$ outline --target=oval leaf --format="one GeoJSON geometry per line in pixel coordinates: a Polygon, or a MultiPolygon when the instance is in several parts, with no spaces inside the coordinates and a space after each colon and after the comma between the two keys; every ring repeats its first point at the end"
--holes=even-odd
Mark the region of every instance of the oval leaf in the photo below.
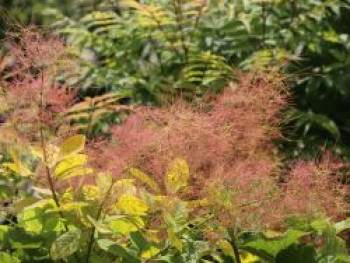
{"type": "Polygon", "coordinates": [[[84,149],[86,140],[84,135],[76,135],[66,140],[61,146],[61,154],[63,157],[67,156],[71,154],[79,153],[80,152],[84,149]]]}
{"type": "Polygon", "coordinates": [[[175,193],[180,189],[186,186],[188,182],[189,178],[189,169],[188,165],[186,161],[178,158],[173,161],[170,165],[168,173],[166,177],[166,184],[167,190],[171,193],[175,193]]]}
{"type": "Polygon", "coordinates": [[[52,245],[51,250],[51,256],[53,260],[65,259],[66,258],[71,255],[78,250],[80,241],[81,233],[82,232],[78,229],[72,229],[62,235],[55,240],[52,245]]]}
{"type": "Polygon", "coordinates": [[[97,241],[97,242],[99,246],[102,250],[106,251],[114,256],[122,257],[125,261],[125,262],[132,263],[139,263],[142,261],[139,259],[134,255],[132,253],[130,250],[110,240],[106,239],[101,239],[97,241]]]}

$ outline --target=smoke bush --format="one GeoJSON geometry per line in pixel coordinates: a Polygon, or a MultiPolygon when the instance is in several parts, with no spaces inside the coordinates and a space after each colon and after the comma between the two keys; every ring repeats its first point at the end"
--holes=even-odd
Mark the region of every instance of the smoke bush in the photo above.
{"type": "Polygon", "coordinates": [[[344,191],[339,189],[337,181],[331,174],[332,169],[324,169],[325,165],[303,161],[298,163],[286,174],[280,170],[281,160],[273,141],[281,137],[279,126],[282,119],[282,111],[290,99],[284,87],[283,79],[278,76],[259,73],[240,74],[237,84],[229,85],[223,93],[216,96],[210,104],[195,106],[180,101],[169,107],[157,108],[141,107],[120,126],[114,128],[112,132],[113,142],[106,145],[96,156],[95,163],[104,169],[112,171],[116,175],[123,174],[124,169],[130,166],[136,167],[151,175],[161,184],[168,165],[172,160],[179,157],[187,160],[191,169],[191,185],[183,195],[188,199],[205,198],[209,200],[222,223],[233,224],[248,228],[270,227],[278,224],[287,217],[297,214],[315,215],[315,212],[330,216],[344,212],[343,201],[344,191]],[[281,178],[286,180],[283,184],[281,178]]]}
{"type": "Polygon", "coordinates": [[[37,30],[32,28],[27,29],[23,29],[18,33],[9,33],[7,40],[10,44],[11,49],[10,53],[13,57],[15,63],[12,69],[12,77],[5,87],[1,90],[2,110],[2,116],[5,120],[6,124],[1,127],[1,133],[4,135],[2,141],[7,143],[19,138],[22,143],[27,140],[34,141],[40,136],[38,134],[41,129],[45,133],[55,134],[58,129],[63,127],[62,119],[60,114],[72,105],[75,95],[68,87],[57,82],[57,78],[60,72],[64,69],[72,68],[73,64],[68,61],[68,52],[62,41],[55,37],[47,37],[37,30]]]}

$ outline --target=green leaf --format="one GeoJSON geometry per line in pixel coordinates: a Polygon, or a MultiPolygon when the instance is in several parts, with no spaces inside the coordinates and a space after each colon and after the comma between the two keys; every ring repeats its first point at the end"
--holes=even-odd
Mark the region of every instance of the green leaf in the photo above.
{"type": "Polygon", "coordinates": [[[0,244],[2,244],[7,234],[10,230],[10,227],[6,225],[0,225],[0,244]]]}
{"type": "Polygon", "coordinates": [[[80,242],[81,234],[81,230],[79,229],[72,229],[62,235],[56,239],[53,243],[50,251],[52,259],[54,260],[65,259],[69,256],[71,255],[78,250],[80,242]]]}
{"type": "Polygon", "coordinates": [[[111,234],[113,233],[111,229],[106,225],[105,225],[102,223],[97,221],[93,218],[91,216],[87,215],[87,217],[90,222],[99,233],[104,234],[111,234]]]}
{"type": "Polygon", "coordinates": [[[139,253],[140,252],[145,251],[149,246],[150,248],[150,244],[140,231],[136,231],[138,232],[132,232],[130,235],[130,239],[134,247],[136,247],[139,253]]]}
{"type": "Polygon", "coordinates": [[[242,249],[246,250],[264,258],[270,260],[274,259],[280,251],[287,248],[293,244],[298,243],[300,238],[310,233],[307,232],[295,230],[290,230],[285,233],[282,237],[274,238],[268,238],[261,235],[255,239],[249,241],[242,245],[242,249]]]}
{"type": "Polygon", "coordinates": [[[109,226],[113,232],[126,236],[133,232],[135,232],[141,229],[145,226],[145,223],[141,217],[137,216],[133,217],[126,217],[112,220],[109,222],[109,226]]]}
{"type": "Polygon", "coordinates": [[[104,257],[102,257],[99,255],[93,252],[92,251],[91,256],[89,262],[90,263],[112,263],[112,260],[108,258],[104,257]]]}
{"type": "Polygon", "coordinates": [[[13,190],[10,186],[4,185],[0,185],[0,200],[5,200],[11,197],[15,193],[14,188],[13,190]]]}
{"type": "Polygon", "coordinates": [[[316,252],[314,248],[310,246],[305,246],[294,244],[287,248],[280,251],[277,256],[276,259],[276,263],[296,263],[294,262],[303,263],[315,263],[317,262],[316,257],[316,252]]]}
{"type": "Polygon", "coordinates": [[[0,262],[3,263],[19,263],[21,262],[17,257],[13,256],[10,254],[4,252],[0,252],[0,262]]]}
{"type": "Polygon", "coordinates": [[[60,151],[62,156],[65,157],[72,154],[76,154],[80,152],[84,149],[86,140],[84,135],[76,135],[66,140],[61,146],[60,151]]]}
{"type": "Polygon", "coordinates": [[[170,193],[175,193],[179,190],[187,185],[189,178],[189,168],[187,163],[185,160],[177,158],[170,165],[165,181],[167,189],[170,193]]]}
{"type": "Polygon", "coordinates": [[[335,222],[334,226],[336,230],[336,232],[337,234],[345,230],[350,229],[350,218],[347,219],[336,223],[335,222]]]}
{"type": "Polygon", "coordinates": [[[101,249],[115,256],[118,256],[122,258],[128,263],[139,263],[142,261],[134,255],[131,250],[124,247],[120,245],[119,244],[107,239],[99,239],[97,242],[97,243],[101,249]]]}
{"type": "Polygon", "coordinates": [[[29,232],[31,232],[39,234],[42,230],[43,227],[42,220],[40,220],[40,215],[38,209],[32,209],[28,210],[24,210],[19,216],[18,219],[20,224],[29,232]]]}
{"type": "Polygon", "coordinates": [[[59,217],[57,213],[47,213],[56,207],[52,199],[43,199],[24,208],[18,215],[18,222],[20,226],[24,227],[25,230],[36,234],[47,232],[51,232],[57,230],[59,227],[59,217]]]}

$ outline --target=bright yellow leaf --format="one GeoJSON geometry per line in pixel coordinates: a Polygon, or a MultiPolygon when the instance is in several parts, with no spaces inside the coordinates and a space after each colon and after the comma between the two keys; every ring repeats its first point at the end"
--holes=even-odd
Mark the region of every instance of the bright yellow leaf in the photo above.
{"type": "Polygon", "coordinates": [[[145,215],[148,209],[148,207],[146,203],[142,200],[134,196],[127,195],[123,195],[119,200],[117,204],[117,206],[120,210],[126,214],[135,215],[145,215]]]}
{"type": "Polygon", "coordinates": [[[218,241],[218,245],[220,249],[221,249],[224,254],[225,255],[230,257],[234,259],[235,259],[234,251],[231,245],[227,240],[223,239],[222,239],[218,241]]]}
{"type": "Polygon", "coordinates": [[[166,184],[167,190],[171,193],[175,193],[180,189],[186,186],[188,182],[189,178],[189,168],[187,163],[185,160],[177,158],[170,164],[167,176],[166,177],[166,184]]]}
{"type": "Polygon", "coordinates": [[[153,257],[158,253],[159,253],[160,250],[156,247],[152,246],[145,251],[141,253],[141,258],[145,259],[149,259],[153,257]]]}

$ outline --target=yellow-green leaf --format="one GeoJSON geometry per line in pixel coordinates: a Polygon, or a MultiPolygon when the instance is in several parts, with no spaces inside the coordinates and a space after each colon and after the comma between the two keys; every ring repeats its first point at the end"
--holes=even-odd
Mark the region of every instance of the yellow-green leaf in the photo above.
{"type": "Polygon", "coordinates": [[[101,223],[92,218],[91,216],[87,215],[87,217],[90,222],[99,233],[104,234],[109,234],[113,233],[109,227],[108,226],[101,223]]]}
{"type": "MultiPolygon", "coordinates": [[[[56,164],[59,159],[60,152],[60,148],[53,144],[47,144],[45,148],[46,160],[45,166],[46,165],[51,168],[52,167],[56,165],[56,164]]],[[[38,147],[32,147],[31,149],[32,155],[33,153],[34,157],[41,159],[42,163],[43,161],[44,163],[45,159],[43,155],[43,150],[41,147],[37,146],[38,147]]]]}
{"type": "Polygon", "coordinates": [[[84,135],[76,135],[66,140],[61,146],[61,155],[64,157],[71,154],[75,154],[80,152],[84,149],[86,140],[84,135]]]}
{"type": "Polygon", "coordinates": [[[235,258],[234,251],[231,245],[227,240],[223,239],[222,239],[218,241],[218,245],[220,249],[221,249],[224,254],[225,255],[233,258],[234,260],[235,258]]]}
{"type": "Polygon", "coordinates": [[[70,179],[76,177],[86,175],[93,173],[93,169],[89,168],[81,167],[83,168],[78,168],[70,170],[67,172],[61,175],[58,179],[61,180],[61,181],[70,179]]]}
{"type": "Polygon", "coordinates": [[[18,175],[22,176],[23,177],[27,177],[32,174],[32,173],[28,167],[27,167],[22,163],[17,163],[5,162],[7,163],[3,163],[3,167],[7,168],[13,172],[14,172],[18,175]]]}
{"type": "Polygon", "coordinates": [[[145,226],[145,223],[141,217],[137,216],[135,217],[127,217],[114,220],[110,221],[109,226],[113,232],[126,236],[133,232],[139,231],[141,229],[145,226]]]}
{"type": "Polygon", "coordinates": [[[53,260],[57,260],[66,258],[71,255],[78,250],[80,243],[81,234],[82,234],[80,229],[72,229],[67,232],[66,232],[55,240],[52,245],[50,252],[51,256],[53,260]]]}
{"type": "Polygon", "coordinates": [[[158,253],[161,251],[156,247],[152,246],[148,248],[148,249],[141,253],[141,258],[145,259],[149,259],[153,257],[158,253]]]}
{"type": "Polygon", "coordinates": [[[157,183],[148,175],[144,173],[138,169],[134,168],[130,168],[129,171],[131,175],[137,178],[142,182],[146,184],[152,189],[157,192],[159,192],[159,187],[157,183]]]}
{"type": "Polygon", "coordinates": [[[182,251],[183,246],[182,242],[171,229],[168,229],[167,234],[168,232],[168,238],[170,243],[176,248],[180,251],[182,251]]]}
{"type": "Polygon", "coordinates": [[[94,201],[101,198],[98,187],[94,185],[84,185],[82,189],[82,193],[83,193],[84,200],[90,201],[94,201]]]}
{"type": "Polygon", "coordinates": [[[58,177],[59,177],[65,173],[75,168],[83,166],[87,163],[87,156],[83,154],[75,154],[63,160],[56,165],[55,171],[55,175],[58,177]]]}
{"type": "Polygon", "coordinates": [[[179,190],[187,185],[189,178],[189,168],[187,163],[185,160],[177,158],[170,165],[167,176],[166,177],[166,184],[167,190],[171,193],[175,193],[179,190]]]}
{"type": "Polygon", "coordinates": [[[247,252],[246,252],[242,255],[240,255],[241,261],[241,263],[256,263],[260,262],[260,258],[257,256],[247,252]]]}
{"type": "Polygon", "coordinates": [[[146,203],[142,200],[134,196],[128,195],[123,195],[119,200],[117,205],[120,210],[126,214],[135,215],[145,215],[148,209],[148,207],[146,203]]]}
{"type": "Polygon", "coordinates": [[[135,195],[137,191],[136,192],[136,188],[134,185],[134,181],[136,180],[130,179],[121,179],[117,181],[114,184],[112,193],[116,196],[129,195],[135,195]]]}
{"type": "Polygon", "coordinates": [[[99,173],[97,176],[97,182],[96,182],[101,196],[104,196],[109,190],[112,187],[113,181],[112,175],[108,173],[99,173]]]}
{"type": "Polygon", "coordinates": [[[7,168],[10,170],[23,177],[26,177],[32,174],[32,173],[25,163],[23,163],[15,151],[11,151],[10,153],[11,159],[12,157],[13,162],[7,162],[3,163],[3,167],[7,168]]]}

